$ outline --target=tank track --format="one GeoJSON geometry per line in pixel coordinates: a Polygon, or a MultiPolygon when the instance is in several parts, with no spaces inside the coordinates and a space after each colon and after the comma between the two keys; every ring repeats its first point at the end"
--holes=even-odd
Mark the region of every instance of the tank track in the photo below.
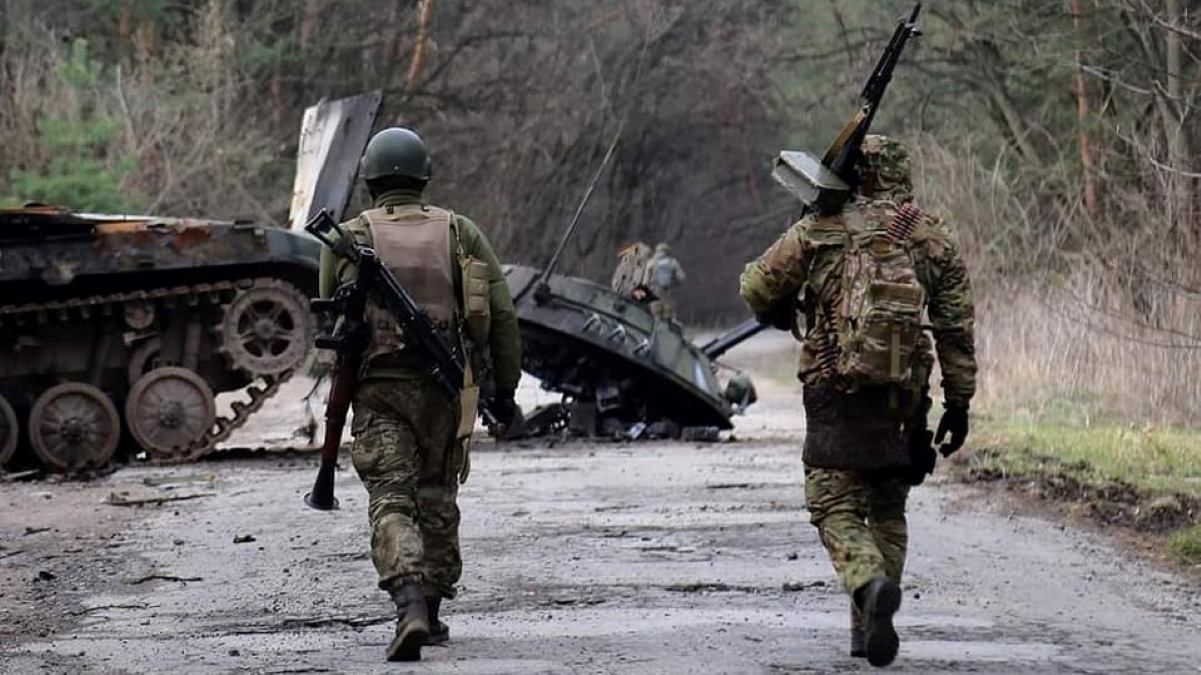
{"type": "MultiPolygon", "coordinates": [[[[41,325],[52,322],[67,322],[76,316],[87,319],[97,315],[114,316],[123,311],[125,303],[174,299],[193,306],[204,302],[215,305],[225,305],[235,297],[240,290],[247,290],[259,282],[271,282],[273,277],[261,277],[163,288],[76,298],[60,301],[0,306],[0,326],[13,322],[19,326],[28,325],[31,321],[41,325]]],[[[154,464],[175,464],[193,462],[213,452],[216,446],[245,424],[251,415],[261,409],[264,403],[277,393],[281,385],[293,376],[297,367],[275,375],[249,374],[256,379],[240,391],[249,397],[249,401],[234,401],[231,406],[233,415],[217,418],[208,432],[176,457],[153,460],[154,464]]]]}

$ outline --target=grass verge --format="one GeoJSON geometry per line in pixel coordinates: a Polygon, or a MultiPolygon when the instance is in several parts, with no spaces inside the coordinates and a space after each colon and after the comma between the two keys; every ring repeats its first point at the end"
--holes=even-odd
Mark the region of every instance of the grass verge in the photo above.
{"type": "Polygon", "coordinates": [[[1004,482],[1008,487],[1045,499],[1068,504],[1072,510],[1107,526],[1118,526],[1150,539],[1182,565],[1201,565],[1201,431],[1178,429],[1133,428],[1116,424],[1084,427],[1048,422],[1017,422],[984,420],[972,442],[973,449],[956,462],[957,474],[966,481],[1004,482]]]}
{"type": "Polygon", "coordinates": [[[1175,558],[1182,563],[1193,565],[1201,565],[1201,523],[1178,531],[1169,538],[1169,549],[1175,558]]]}

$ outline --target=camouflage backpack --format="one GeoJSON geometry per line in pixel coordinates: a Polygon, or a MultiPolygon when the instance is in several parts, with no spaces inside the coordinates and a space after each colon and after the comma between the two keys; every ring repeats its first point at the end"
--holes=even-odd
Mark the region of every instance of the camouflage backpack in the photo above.
{"type": "Polygon", "coordinates": [[[886,202],[878,202],[863,209],[849,209],[842,214],[846,235],[839,301],[836,307],[826,309],[834,334],[827,357],[822,360],[850,386],[903,384],[909,380],[921,333],[921,321],[925,303],[925,290],[918,279],[909,240],[913,230],[925,216],[915,205],[905,204],[897,208],[886,202]]]}

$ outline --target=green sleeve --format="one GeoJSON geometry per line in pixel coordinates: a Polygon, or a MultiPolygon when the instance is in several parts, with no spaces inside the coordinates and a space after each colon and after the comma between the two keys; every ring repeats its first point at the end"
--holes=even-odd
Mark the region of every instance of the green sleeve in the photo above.
{"type": "MultiPolygon", "coordinates": [[[[331,298],[339,286],[354,279],[357,273],[357,267],[353,264],[339,258],[327,247],[322,246],[319,267],[319,293],[321,298],[331,298]]],[[[343,223],[343,228],[350,232],[359,242],[370,246],[373,241],[369,231],[359,218],[343,223]]]]}
{"type": "Polygon", "coordinates": [[[518,326],[516,311],[503,270],[487,239],[473,221],[463,216],[458,216],[460,232],[465,255],[484,261],[488,268],[489,284],[489,296],[491,323],[489,348],[495,384],[498,391],[514,391],[521,377],[521,338],[518,326]]]}
{"type": "Polygon", "coordinates": [[[946,403],[967,405],[975,393],[977,366],[974,347],[974,308],[973,295],[966,266],[951,235],[940,223],[934,229],[935,235],[928,246],[931,259],[931,285],[928,312],[933,329],[942,377],[941,385],[946,403]]]}
{"type": "Polygon", "coordinates": [[[740,278],[740,294],[747,307],[758,317],[769,317],[778,312],[782,303],[792,303],[807,280],[810,249],[806,244],[806,221],[802,220],[787,231],[756,260],[746,266],[740,278]]]}

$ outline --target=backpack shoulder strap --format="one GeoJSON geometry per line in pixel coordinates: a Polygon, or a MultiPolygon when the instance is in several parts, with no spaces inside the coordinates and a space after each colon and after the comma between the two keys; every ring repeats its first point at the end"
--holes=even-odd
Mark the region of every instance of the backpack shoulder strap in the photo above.
{"type": "Polygon", "coordinates": [[[463,246],[461,233],[457,216],[452,210],[447,209],[448,218],[450,231],[453,238],[453,244],[457,258],[461,266],[466,262],[468,257],[463,246]]]}

